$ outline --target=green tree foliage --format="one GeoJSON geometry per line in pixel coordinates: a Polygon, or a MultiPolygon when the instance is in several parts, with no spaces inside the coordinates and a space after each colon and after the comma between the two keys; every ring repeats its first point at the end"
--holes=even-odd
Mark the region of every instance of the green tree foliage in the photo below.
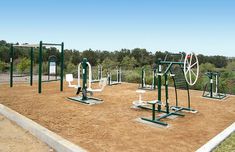
{"type": "MultiPolygon", "coordinates": [[[[124,48],[120,50],[95,50],[89,49],[84,51],[74,50],[70,50],[64,49],[64,55],[65,73],[72,73],[76,75],[77,71],[77,66],[82,60],[82,58],[87,58],[93,67],[97,67],[98,64],[102,64],[103,68],[103,74],[105,75],[108,69],[114,74],[117,66],[121,66],[123,70],[123,80],[130,82],[140,82],[141,71],[141,67],[145,66],[151,68],[158,58],[164,60],[166,55],[168,54],[167,59],[169,61],[175,61],[179,60],[179,58],[167,51],[157,51],[153,53],[143,48],[136,48],[131,50],[124,48]]],[[[202,54],[199,54],[198,57],[200,65],[200,74],[198,82],[191,88],[198,89],[202,89],[204,85],[207,81],[207,77],[205,77],[204,73],[209,70],[212,71],[217,71],[221,72],[221,83],[226,87],[228,92],[235,94],[235,86],[234,88],[235,80],[235,58],[228,58],[224,56],[206,56],[202,54]]],[[[23,73],[28,67],[27,66],[29,62],[30,56],[30,48],[24,48],[14,47],[14,54],[13,58],[16,65],[17,69],[23,73]],[[24,58],[28,59],[26,63],[21,63],[24,58]]],[[[10,60],[10,44],[3,40],[0,43],[0,71],[5,70],[6,73],[8,69],[10,60]]],[[[60,53],[58,48],[49,48],[43,47],[43,73],[47,74],[48,66],[48,59],[50,55],[55,55],[58,60],[58,65],[60,65],[60,53]]],[[[38,58],[39,50],[35,48],[34,53],[34,73],[38,73],[38,58]]],[[[146,74],[147,82],[151,83],[151,73],[146,74]]],[[[183,53],[185,56],[185,52],[180,52],[183,53]]]]}
{"type": "Polygon", "coordinates": [[[89,61],[92,66],[95,66],[97,62],[97,58],[98,59],[96,54],[95,51],[94,51],[90,49],[88,50],[86,50],[82,52],[82,58],[87,58],[88,62],[89,61]]]}
{"type": "Polygon", "coordinates": [[[2,72],[6,70],[7,66],[7,64],[5,62],[1,61],[0,62],[0,72],[2,72]]]}
{"type": "Polygon", "coordinates": [[[200,72],[204,74],[205,72],[210,71],[215,71],[215,65],[214,65],[210,63],[204,63],[200,65],[200,72]]]}
{"type": "Polygon", "coordinates": [[[25,69],[29,69],[30,65],[30,60],[26,58],[22,58],[24,59],[21,59],[19,63],[17,65],[17,69],[20,74],[22,74],[27,70],[25,69]]]}
{"type": "Polygon", "coordinates": [[[108,58],[106,58],[102,63],[103,70],[104,69],[112,69],[117,67],[115,66],[119,65],[114,61],[108,58]]]}
{"type": "Polygon", "coordinates": [[[234,71],[235,73],[235,61],[230,61],[232,62],[229,62],[226,68],[226,69],[230,71],[234,71]]]}
{"type": "Polygon", "coordinates": [[[137,62],[135,58],[133,57],[125,56],[121,62],[121,65],[123,69],[130,69],[134,68],[137,64],[137,62]]]}

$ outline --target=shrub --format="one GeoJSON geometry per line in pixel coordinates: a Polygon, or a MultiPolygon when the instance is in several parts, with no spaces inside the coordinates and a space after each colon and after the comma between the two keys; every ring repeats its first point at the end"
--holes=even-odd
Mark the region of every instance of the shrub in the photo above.
{"type": "Polygon", "coordinates": [[[23,58],[22,61],[21,59],[17,65],[17,69],[20,74],[22,74],[26,72],[27,71],[25,70],[30,68],[30,60],[27,58],[23,58]]]}

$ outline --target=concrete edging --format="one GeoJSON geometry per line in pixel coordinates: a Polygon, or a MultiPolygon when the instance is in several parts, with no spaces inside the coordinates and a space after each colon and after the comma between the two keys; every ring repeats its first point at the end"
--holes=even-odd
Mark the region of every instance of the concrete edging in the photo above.
{"type": "Polygon", "coordinates": [[[72,143],[58,135],[42,126],[24,116],[1,104],[0,105],[0,114],[4,115],[6,117],[10,120],[14,122],[29,132],[40,140],[44,142],[54,149],[59,152],[86,152],[86,150],[72,143]]]}
{"type": "Polygon", "coordinates": [[[216,147],[230,135],[234,132],[235,132],[235,121],[233,124],[228,127],[220,133],[210,140],[204,145],[197,150],[196,152],[209,152],[216,148],[216,147]]]}

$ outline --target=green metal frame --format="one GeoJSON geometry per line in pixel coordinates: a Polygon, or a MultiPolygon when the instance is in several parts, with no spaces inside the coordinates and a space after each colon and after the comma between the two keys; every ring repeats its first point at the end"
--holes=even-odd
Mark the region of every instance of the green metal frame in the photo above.
{"type": "Polygon", "coordinates": [[[121,67],[117,67],[117,81],[113,82],[112,83],[111,77],[112,73],[111,75],[111,70],[109,70],[107,79],[109,87],[110,86],[120,84],[121,84],[121,67]]]}
{"type": "MultiPolygon", "coordinates": [[[[98,65],[97,68],[98,68],[97,73],[98,71],[97,76],[98,76],[97,79],[92,80],[92,83],[99,82],[100,82],[100,81],[102,78],[102,65],[98,65]]],[[[93,75],[92,74],[92,76],[93,76],[93,75]]]]}
{"type": "Polygon", "coordinates": [[[148,87],[144,85],[144,80],[145,82],[144,77],[145,69],[146,68],[142,67],[141,72],[141,84],[139,88],[139,89],[146,90],[156,90],[156,86],[157,76],[156,77],[157,70],[155,69],[153,69],[153,83],[151,87],[148,87]]]}
{"type": "MultiPolygon", "coordinates": [[[[43,46],[59,46],[61,47],[60,60],[61,64],[60,77],[60,91],[63,91],[63,84],[64,66],[64,44],[63,42],[60,44],[47,43],[43,43],[41,40],[39,44],[39,52],[38,60],[39,64],[38,69],[39,67],[38,86],[38,93],[42,93],[42,82],[49,82],[47,81],[42,81],[42,58],[43,46]]],[[[13,87],[13,70],[14,52],[14,46],[15,45],[11,44],[10,51],[10,87],[13,87]]],[[[33,71],[34,53],[34,47],[30,47],[31,49],[30,54],[31,58],[30,69],[30,84],[32,87],[33,83],[33,71]]],[[[20,46],[19,44],[19,47],[27,47],[27,45],[24,45],[20,46]]],[[[37,47],[38,47],[38,46],[34,46],[37,47]]],[[[50,80],[53,81],[55,80],[50,80]]]]}
{"type": "MultiPolygon", "coordinates": [[[[95,104],[100,103],[104,100],[101,99],[87,96],[87,93],[91,93],[92,95],[92,92],[88,92],[87,89],[87,72],[88,74],[87,69],[88,66],[87,61],[88,63],[87,58],[83,58],[81,65],[82,67],[82,88],[80,87],[79,86],[78,90],[81,90],[82,94],[82,96],[74,97],[68,97],[69,100],[70,98],[70,100],[86,104],[95,104]]],[[[79,68],[78,70],[80,70],[79,68]]]]}
{"type": "Polygon", "coordinates": [[[205,73],[206,77],[207,75],[209,79],[209,81],[204,87],[203,95],[201,96],[208,98],[217,99],[221,100],[219,99],[223,99],[227,96],[226,93],[220,93],[219,84],[220,73],[216,72],[209,71],[205,73]],[[214,91],[213,83],[215,78],[216,79],[217,77],[217,80],[215,80],[217,84],[218,85],[214,87],[216,88],[217,86],[217,93],[214,93],[213,89],[214,91]],[[209,85],[209,90],[207,93],[208,87],[208,83],[209,85]]]}
{"type": "Polygon", "coordinates": [[[57,62],[57,57],[55,55],[51,55],[50,57],[49,55],[48,62],[48,81],[47,79],[48,82],[53,81],[57,81],[60,79],[57,79],[57,65],[58,67],[57,62]],[[56,67],[55,71],[56,69],[55,74],[55,79],[52,79],[51,81],[50,76],[51,76],[50,71],[50,64],[54,62],[55,64],[55,69],[56,67]]]}
{"type": "Polygon", "coordinates": [[[38,56],[39,64],[39,68],[38,72],[39,70],[38,85],[38,93],[42,93],[42,82],[49,82],[47,81],[42,81],[42,58],[43,46],[59,46],[61,47],[60,60],[60,64],[61,68],[60,73],[60,91],[63,91],[63,84],[64,68],[64,45],[63,41],[61,44],[45,43],[42,43],[44,42],[40,41],[39,46],[39,58],[38,56]]]}
{"type": "Polygon", "coordinates": [[[169,125],[165,122],[161,121],[161,119],[163,119],[173,115],[180,116],[184,116],[184,114],[178,112],[185,111],[183,110],[187,111],[196,112],[196,110],[192,109],[190,106],[190,98],[188,86],[187,85],[188,95],[188,106],[186,107],[182,107],[178,105],[178,101],[177,90],[176,86],[175,79],[173,79],[175,89],[176,97],[176,106],[170,106],[169,103],[169,91],[168,93],[169,80],[168,75],[173,74],[172,68],[173,64],[179,66],[182,70],[182,66],[185,64],[182,62],[178,62],[162,61],[160,58],[157,62],[158,68],[158,92],[158,98],[157,102],[148,102],[148,104],[152,105],[152,108],[149,108],[149,110],[152,110],[152,118],[140,118],[143,120],[158,124],[165,126],[169,125]],[[163,103],[162,100],[162,94],[161,90],[162,82],[162,77],[164,77],[165,93],[165,110],[162,110],[163,103]],[[162,113],[166,113],[159,117],[156,117],[156,112],[162,113]],[[163,73],[162,68],[163,65],[166,65],[167,67],[165,71],[163,73]],[[157,111],[156,108],[156,103],[157,105],[157,111]]]}
{"type": "MultiPolygon", "coordinates": [[[[13,80],[14,82],[13,78],[14,76],[13,72],[14,64],[13,65],[14,59],[14,47],[18,47],[16,46],[18,45],[15,46],[12,44],[11,43],[10,50],[10,87],[13,87],[13,80]]],[[[33,70],[34,54],[34,48],[32,47],[30,47],[30,86],[34,85],[33,84],[33,70]]],[[[17,46],[19,47],[23,47],[21,46],[17,46]]]]}

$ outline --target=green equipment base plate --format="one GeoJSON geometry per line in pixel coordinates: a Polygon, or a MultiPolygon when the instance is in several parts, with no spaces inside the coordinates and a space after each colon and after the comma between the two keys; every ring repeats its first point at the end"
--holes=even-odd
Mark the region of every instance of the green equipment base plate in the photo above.
{"type": "Polygon", "coordinates": [[[206,98],[219,99],[224,99],[226,96],[226,94],[222,93],[213,93],[211,98],[210,93],[206,93],[202,96],[206,98]]]}
{"type": "Polygon", "coordinates": [[[76,96],[78,97],[68,97],[68,99],[72,101],[79,102],[81,103],[90,105],[99,104],[103,102],[103,100],[101,99],[90,97],[89,96],[87,100],[83,100],[81,96],[76,96]]]}

